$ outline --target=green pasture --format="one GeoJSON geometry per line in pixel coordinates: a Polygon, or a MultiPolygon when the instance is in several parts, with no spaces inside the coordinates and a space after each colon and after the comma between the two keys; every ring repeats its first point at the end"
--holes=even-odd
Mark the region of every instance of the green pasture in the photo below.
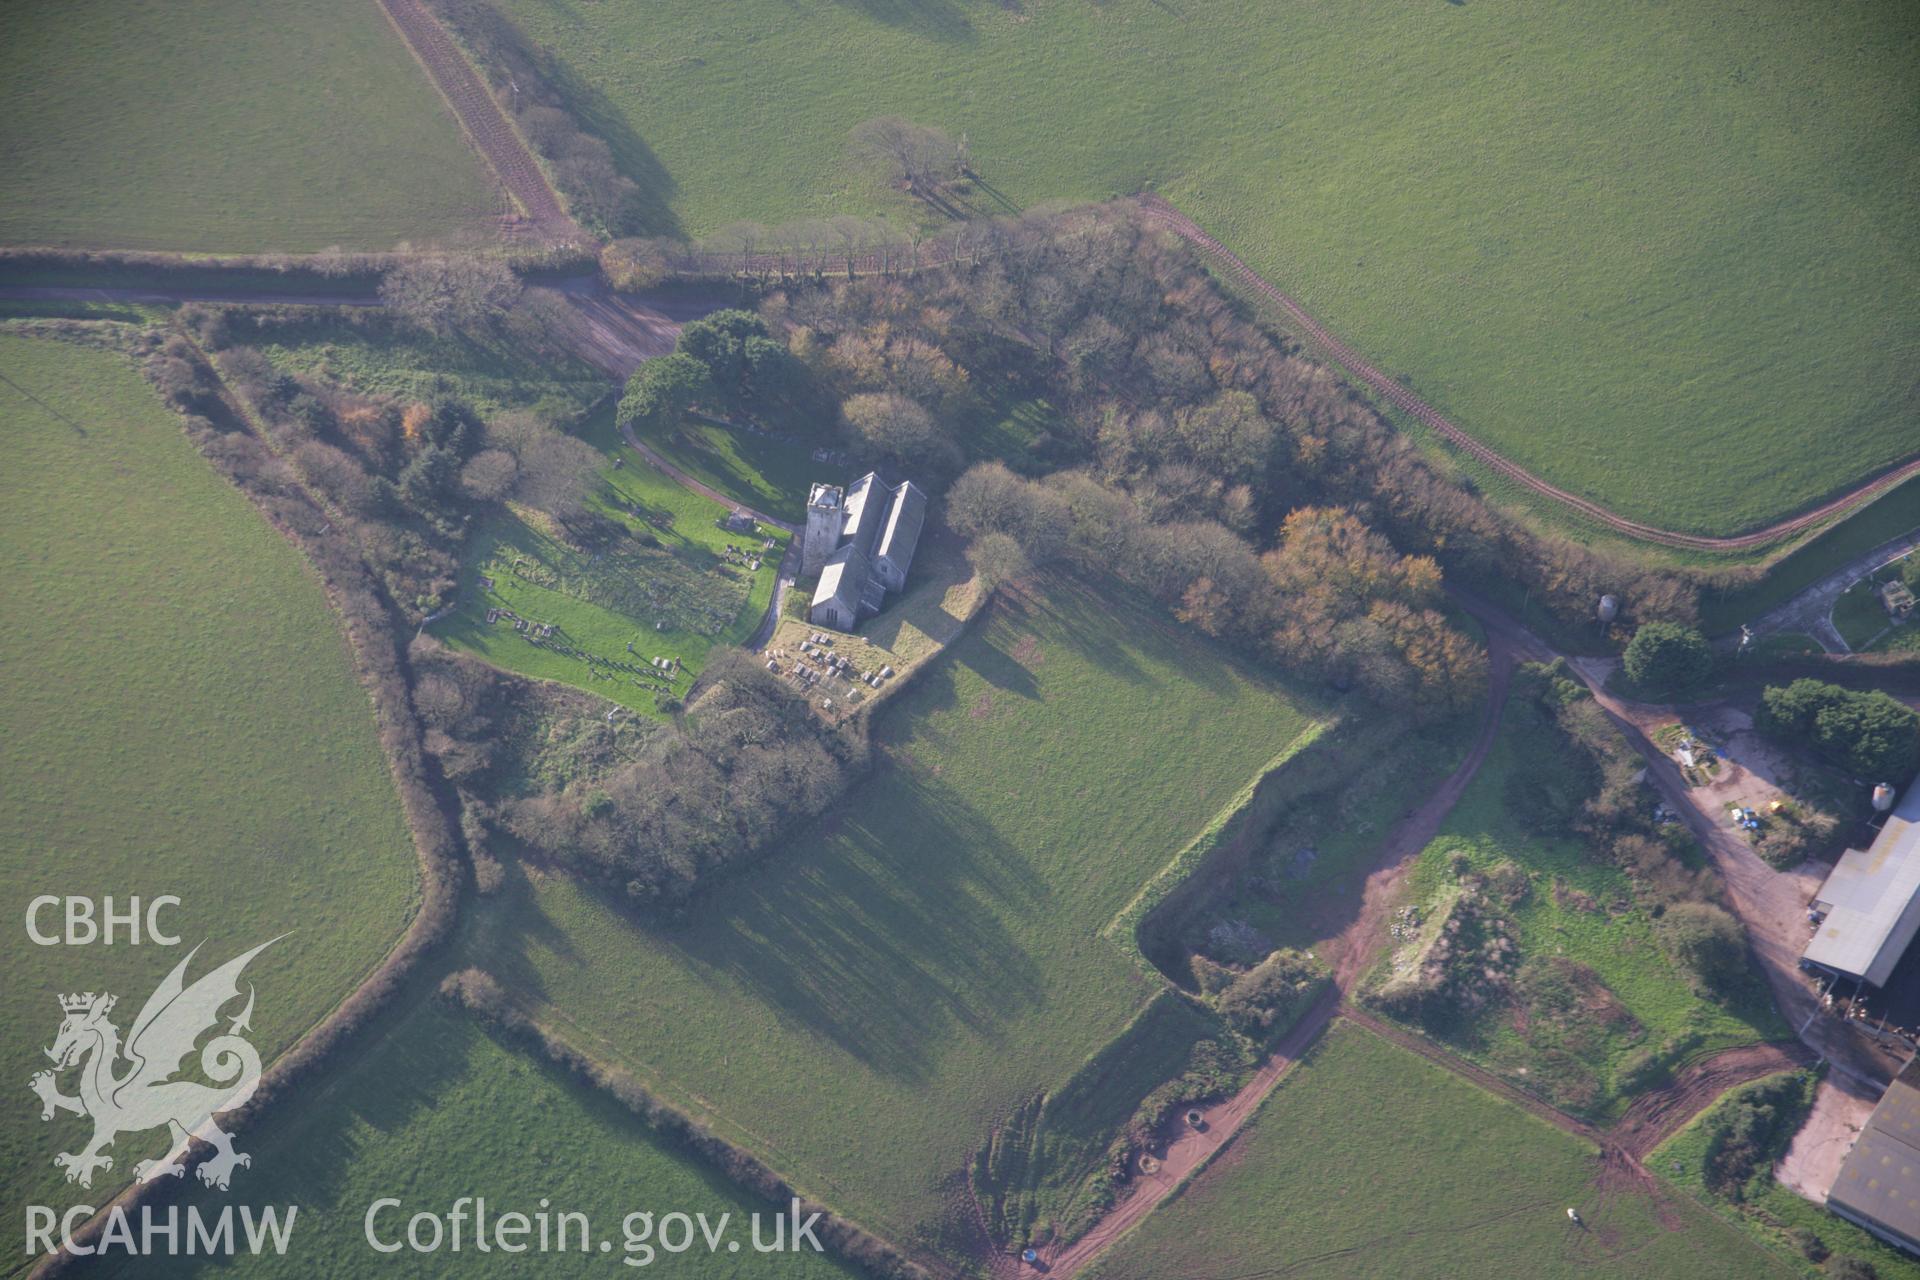
{"type": "Polygon", "coordinates": [[[849,129],[888,112],[965,135],[981,184],[965,198],[980,213],[1157,188],[1348,340],[1467,429],[1556,483],[1631,516],[1685,529],[1728,533],[1801,508],[1912,452],[1915,414],[1910,370],[1920,349],[1920,206],[1912,198],[1920,102],[1910,91],[1920,13],[1890,0],[1852,0],[1816,8],[1738,0],[1693,4],[1535,5],[1506,0],[1400,5],[1108,3],[759,3],[721,7],[680,0],[644,8],[506,0],[505,7],[571,71],[577,107],[664,210],[648,232],[705,234],[737,218],[767,223],[845,212],[914,216],[902,196],[882,192],[847,159],[849,129]]]}
{"type": "Polygon", "coordinates": [[[812,462],[810,445],[770,434],[756,434],[743,428],[689,417],[672,431],[656,431],[644,436],[644,442],[668,461],[707,486],[751,508],[796,524],[803,524],[810,487],[815,482],[844,483],[851,479],[844,466],[812,462]]]}
{"type": "MultiPolygon", "coordinates": [[[[0,1134],[8,1203],[102,1203],[164,1134],[125,1135],[86,1200],[76,1200],[51,1159],[85,1141],[86,1123],[68,1114],[45,1124],[25,1087],[62,1020],[57,995],[86,990],[115,992],[121,1031],[188,948],[204,943],[191,976],[284,933],[250,966],[257,1048],[269,1059],[325,1014],[379,962],[417,906],[416,859],[381,751],[368,698],[355,679],[339,625],[304,561],[195,450],[126,358],[110,351],[0,334],[0,556],[9,590],[6,628],[0,630],[0,831],[0,871],[11,929],[0,1009],[0,1068],[19,1093],[0,1134]],[[43,894],[182,899],[163,919],[182,946],[30,946],[22,930],[29,900],[43,894]]],[[[19,1266],[22,1218],[14,1212],[0,1230],[0,1244],[19,1266]]],[[[40,922],[58,932],[57,909],[40,922]]]]}
{"type": "Polygon", "coordinates": [[[458,946],[584,1047],[622,1062],[658,1092],[711,1118],[715,1131],[754,1150],[802,1187],[893,1238],[938,1251],[958,1252],[959,1176],[993,1127],[1038,1093],[1062,1086],[1163,988],[1100,932],[1146,882],[1310,722],[1296,697],[1118,589],[1045,575],[1028,591],[1005,590],[953,645],[876,714],[874,771],[824,817],[700,900],[680,923],[642,924],[567,879],[527,868],[471,917],[458,946]]]}
{"type": "Polygon", "coordinates": [[[541,512],[515,507],[486,524],[469,540],[454,614],[432,625],[435,636],[511,671],[571,684],[645,714],[656,714],[658,696],[684,696],[714,645],[742,645],[756,632],[768,607],[789,534],[767,526],[756,534],[729,533],[718,524],[731,508],[684,489],[615,441],[608,412],[599,412],[587,421],[582,433],[609,454],[599,489],[588,502],[609,533],[596,548],[575,547],[541,512]],[[558,632],[538,643],[504,614],[489,625],[485,617],[497,608],[535,625],[554,624],[558,632]],[[679,670],[659,675],[651,663],[656,658],[679,658],[679,670]],[[757,572],[741,561],[758,556],[757,572]]]}
{"type": "Polygon", "coordinates": [[[1878,594],[1879,583],[1870,577],[1853,584],[1835,602],[1831,616],[1834,627],[1851,648],[1857,651],[1871,647],[1884,635],[1890,635],[1895,628],[1878,594]]]}
{"type": "Polygon", "coordinates": [[[772,1237],[771,1207],[751,1198],[693,1157],[666,1145],[610,1096],[581,1085],[521,1046],[500,1042],[461,1012],[433,1002],[393,1020],[352,1058],[243,1141],[255,1163],[237,1172],[232,1194],[191,1188],[180,1199],[208,1215],[231,1203],[296,1207],[295,1226],[286,1256],[242,1256],[223,1266],[182,1258],[103,1268],[118,1274],[367,1277],[449,1273],[480,1276],[662,1274],[729,1280],[766,1276],[841,1277],[855,1274],[828,1257],[811,1253],[763,1255],[752,1252],[750,1214],[768,1212],[762,1238],[772,1237]],[[446,1246],[433,1255],[377,1253],[367,1242],[363,1222],[375,1200],[397,1198],[374,1223],[382,1242],[404,1241],[408,1217],[423,1210],[444,1217],[461,1197],[484,1198],[490,1223],[509,1211],[527,1214],[585,1213],[593,1242],[589,1251],[508,1254],[475,1250],[471,1204],[459,1254],[446,1246]],[[727,1232],[740,1251],[710,1253],[697,1235],[694,1249],[680,1254],[627,1252],[624,1220],[635,1212],[706,1214],[710,1225],[729,1214],[727,1232]]]}
{"type": "Polygon", "coordinates": [[[1103,1280],[1246,1276],[1482,1278],[1627,1277],[1753,1278],[1796,1274],[1689,1200],[1671,1199],[1661,1207],[1636,1186],[1604,1182],[1596,1152],[1584,1143],[1361,1028],[1338,1021],[1272,1094],[1233,1145],[1180,1193],[1094,1264],[1088,1275],[1103,1280]],[[1568,1221],[1569,1207],[1581,1213],[1584,1227],[1568,1221]]]}
{"type": "Polygon", "coordinates": [[[1907,651],[1920,649],[1920,610],[1897,622],[1888,612],[1880,593],[1884,585],[1900,578],[1903,562],[1897,561],[1878,568],[1848,588],[1835,602],[1832,612],[1833,626],[1854,651],[1907,651]]]}
{"type": "Polygon", "coordinates": [[[1734,1003],[1722,1005],[1694,995],[1655,937],[1653,921],[1635,897],[1625,873],[1598,857],[1583,840],[1532,833],[1511,807],[1517,796],[1509,781],[1525,756],[1558,741],[1525,730],[1530,707],[1510,705],[1494,750],[1410,875],[1408,900],[1421,905],[1429,925],[1457,889],[1453,861],[1463,856],[1469,869],[1483,874],[1508,861],[1529,876],[1526,896],[1514,906],[1499,905],[1497,914],[1510,922],[1521,960],[1559,957],[1590,968],[1632,1019],[1611,1026],[1594,1010],[1579,1011],[1562,1026],[1537,1015],[1525,1029],[1503,1001],[1454,1023],[1448,1043],[1566,1109],[1605,1118],[1626,1104],[1620,1069],[1634,1052],[1673,1043],[1701,1051],[1791,1036],[1757,981],[1734,1003]]]}
{"type": "Polygon", "coordinates": [[[185,7],[144,0],[16,0],[0,12],[0,170],[8,174],[0,199],[0,243],[200,252],[316,251],[330,246],[374,250],[477,237],[506,206],[456,120],[377,4],[358,0],[313,4],[211,0],[185,7]]]}
{"type": "MultiPolygon", "coordinates": [[[[1832,1253],[1850,1255],[1868,1261],[1881,1280],[1920,1280],[1920,1261],[1884,1243],[1861,1228],[1827,1211],[1774,1181],[1770,1172],[1761,1183],[1757,1193],[1739,1205],[1729,1202],[1708,1189],[1706,1175],[1711,1123],[1744,1095],[1778,1077],[1768,1077],[1728,1092],[1648,1156],[1644,1165],[1656,1175],[1713,1208],[1720,1218],[1735,1224],[1782,1255],[1797,1260],[1801,1256],[1786,1234],[1797,1229],[1813,1232],[1832,1253]]],[[[1809,1265],[1809,1274],[1821,1274],[1809,1265]]]]}

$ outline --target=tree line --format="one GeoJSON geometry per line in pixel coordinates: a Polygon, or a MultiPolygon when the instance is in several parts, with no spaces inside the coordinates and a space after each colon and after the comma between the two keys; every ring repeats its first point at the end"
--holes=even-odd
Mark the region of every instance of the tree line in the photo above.
{"type": "MultiPolygon", "coordinates": [[[[257,416],[274,455],[272,467],[283,468],[325,500],[331,519],[351,533],[391,598],[415,623],[453,600],[462,549],[474,520],[508,501],[527,503],[551,514],[562,527],[582,521],[600,461],[598,450],[531,412],[482,415],[448,382],[418,398],[363,393],[321,377],[297,376],[275,366],[259,349],[281,337],[295,338],[312,319],[298,308],[223,309],[196,304],[182,309],[182,321],[213,356],[221,377],[257,416]]],[[[548,340],[544,302],[516,297],[507,306],[456,319],[412,320],[402,313],[355,313],[350,320],[377,342],[409,324],[469,332],[495,330],[503,340],[525,343],[536,357],[548,340]]],[[[173,396],[187,366],[163,360],[152,374],[164,393],[173,396]]]]}
{"type": "Polygon", "coordinates": [[[950,515],[974,539],[982,568],[1002,576],[1057,558],[1104,567],[1148,588],[1182,619],[1231,643],[1426,713],[1470,704],[1485,678],[1476,645],[1447,623],[1439,593],[1442,568],[1471,581],[1518,582],[1567,623],[1590,623],[1600,595],[1618,595],[1628,619],[1694,620],[1698,585],[1684,575],[1623,562],[1508,520],[1455,480],[1299,347],[1260,328],[1217,288],[1185,245],[1144,226],[1124,203],[971,225],[978,257],[907,276],[871,276],[770,286],[755,310],[708,318],[725,342],[692,325],[676,356],[642,367],[621,402],[627,422],[665,424],[695,406],[813,434],[937,488],[951,485],[950,515]],[[1006,447],[1005,418],[1020,403],[1035,423],[1015,454],[1006,447]]]}

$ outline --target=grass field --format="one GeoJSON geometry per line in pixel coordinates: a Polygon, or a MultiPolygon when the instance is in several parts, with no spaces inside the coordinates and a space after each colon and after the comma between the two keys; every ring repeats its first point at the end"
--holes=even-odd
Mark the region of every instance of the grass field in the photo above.
{"type": "Polygon", "coordinates": [[[487,230],[502,204],[478,155],[376,3],[351,0],[314,4],[205,0],[188,8],[151,2],[19,0],[0,14],[0,167],[9,175],[0,199],[0,243],[212,252],[311,251],[331,246],[378,250],[487,230]]]}
{"type": "Polygon", "coordinates": [[[1522,753],[1541,749],[1539,738],[1516,733],[1516,723],[1530,708],[1512,705],[1492,753],[1431,845],[1421,853],[1410,879],[1410,899],[1425,904],[1424,923],[1437,922],[1440,908],[1458,889],[1452,861],[1463,856],[1472,872],[1483,874],[1509,862],[1529,876],[1525,898],[1499,912],[1509,923],[1522,960],[1560,958],[1591,970],[1612,998],[1590,991],[1571,1012],[1553,1013],[1555,1002],[1568,992],[1548,989],[1524,1020],[1503,1002],[1452,1024],[1449,1042],[1567,1109],[1605,1117],[1625,1103],[1619,1070],[1635,1051],[1683,1041],[1703,1050],[1790,1036],[1763,989],[1756,982],[1735,1005],[1718,1005],[1694,995],[1654,936],[1653,924],[1622,871],[1596,857],[1582,841],[1530,833],[1510,807],[1510,780],[1522,753]]]}
{"type": "Polygon", "coordinates": [[[1877,640],[1893,631],[1893,624],[1878,595],[1879,584],[1871,578],[1861,581],[1848,588],[1835,602],[1831,616],[1834,627],[1851,648],[1857,651],[1872,647],[1877,640]]]}
{"type": "Polygon", "coordinates": [[[433,635],[512,671],[572,684],[644,713],[655,714],[658,694],[684,695],[714,645],[739,645],[751,637],[765,615],[789,534],[769,527],[754,535],[727,532],[718,523],[731,509],[682,488],[614,441],[610,404],[584,422],[579,433],[609,453],[600,488],[588,503],[613,532],[591,551],[572,544],[542,512],[516,507],[479,530],[469,542],[456,613],[433,626],[433,635]],[[505,614],[489,624],[486,614],[498,608],[534,624],[555,624],[558,634],[537,644],[505,614]],[[677,657],[682,665],[671,675],[655,674],[652,659],[677,657]]]}
{"type": "Polygon", "coordinates": [[[1857,651],[1909,651],[1920,648],[1920,624],[1911,617],[1897,623],[1887,611],[1880,593],[1884,584],[1899,580],[1903,563],[1898,561],[1880,567],[1848,588],[1834,603],[1832,618],[1834,627],[1851,648],[1857,651]]]}
{"type": "Polygon", "coordinates": [[[756,434],[737,428],[689,418],[673,431],[657,431],[644,437],[647,444],[676,466],[703,483],[749,507],[797,524],[804,523],[807,497],[813,482],[846,483],[845,467],[812,462],[808,446],[770,434],[756,434]]]}
{"type": "Polygon", "coordinates": [[[847,132],[862,119],[893,112],[967,137],[987,209],[1158,188],[1342,335],[1469,430],[1561,486],[1670,527],[1725,533],[1798,508],[1912,451],[1915,408],[1910,370],[1920,346],[1920,206],[1911,197],[1920,104],[1906,89],[1920,36],[1920,13],[1888,0],[1857,0],[1817,9],[1735,0],[1689,5],[1536,6],[1505,0],[1407,6],[1216,4],[1204,12],[1142,0],[1100,4],[760,4],[719,8],[683,0],[638,9],[511,0],[505,6],[585,82],[584,112],[601,126],[630,174],[666,197],[678,229],[700,234],[742,217],[768,223],[888,204],[846,158],[847,132]]]}
{"type": "Polygon", "coordinates": [[[876,717],[877,768],[855,791],[756,870],[720,885],[680,926],[642,927],[568,881],[528,871],[473,918],[458,948],[556,1020],[582,1046],[622,1061],[662,1095],[713,1116],[717,1133],[750,1146],[803,1187],[887,1235],[952,1250],[958,1176],[992,1127],[1040,1091],[1062,1085],[1162,988],[1099,932],[1145,882],[1309,722],[1291,695],[1128,597],[1049,577],[1031,593],[999,598],[935,664],[876,717]]]}
{"type": "MultiPolygon", "coordinates": [[[[403,928],[417,900],[415,857],[376,737],[372,714],[327,601],[299,557],[197,453],[127,360],[112,352],[0,334],[0,503],[8,511],[0,547],[9,599],[0,645],[0,777],[0,862],[14,930],[0,1006],[0,1072],[21,1091],[0,1132],[9,1203],[67,1204],[54,1153],[75,1148],[87,1131],[73,1116],[43,1124],[24,1087],[60,1022],[57,994],[88,989],[119,994],[122,1031],[188,945],[206,943],[194,973],[285,932],[247,971],[257,986],[256,1045],[268,1057],[316,1021],[376,964],[403,928]],[[27,900],[41,894],[179,896],[184,903],[166,919],[186,946],[36,947],[20,936],[27,900]]],[[[110,1181],[124,1177],[150,1135],[126,1137],[110,1181]]],[[[18,1260],[22,1217],[10,1213],[0,1231],[0,1248],[18,1260]]]]}
{"type": "Polygon", "coordinates": [[[1674,1200],[1665,1207],[1674,1220],[1664,1224],[1651,1198],[1636,1188],[1596,1184],[1598,1159],[1587,1145],[1358,1027],[1337,1022],[1296,1071],[1277,1088],[1236,1143],[1170,1205],[1160,1209],[1087,1273],[1098,1280],[1152,1280],[1280,1274],[1305,1277],[1635,1277],[1746,1278],[1793,1274],[1733,1229],[1690,1202],[1674,1200]],[[1568,1222],[1567,1207],[1579,1210],[1586,1228],[1568,1222]]]}
{"type": "Polygon", "coordinates": [[[1769,1174],[1760,1193],[1739,1206],[1720,1198],[1708,1188],[1705,1177],[1709,1142],[1709,1126],[1719,1112],[1735,1104],[1741,1095],[1761,1087],[1767,1081],[1757,1081],[1727,1094],[1646,1157],[1646,1168],[1713,1208],[1725,1220],[1735,1224],[1780,1253],[1798,1259],[1798,1253],[1785,1234],[1795,1228],[1814,1232],[1832,1252],[1867,1259],[1881,1280],[1920,1280],[1920,1260],[1882,1243],[1866,1231],[1804,1199],[1774,1181],[1769,1174]]]}
{"type": "MultiPolygon", "coordinates": [[[[122,1274],[369,1277],[422,1272],[491,1276],[620,1274],[648,1257],[625,1249],[624,1219],[633,1212],[732,1215],[727,1230],[741,1252],[710,1254],[702,1242],[684,1254],[654,1253],[651,1264],[668,1274],[710,1280],[740,1280],[772,1274],[805,1278],[850,1276],[836,1261],[809,1253],[771,1257],[752,1253],[748,1215],[767,1209],[689,1157],[660,1143],[644,1125],[605,1095],[585,1088],[518,1048],[497,1041],[460,1012],[431,1003],[394,1022],[352,1063],[306,1094],[246,1143],[255,1165],[237,1175],[246,1179],[242,1204],[298,1206],[292,1243],[284,1257],[240,1257],[228,1266],[147,1260],[122,1274]],[[423,1210],[444,1216],[462,1196],[484,1197],[490,1222],[507,1212],[587,1214],[593,1250],[511,1255],[475,1251],[471,1216],[465,1226],[460,1253],[381,1255],[366,1243],[362,1222],[373,1201],[388,1196],[403,1201],[375,1221],[382,1240],[403,1240],[408,1216],[423,1210]],[[603,1238],[613,1245],[608,1255],[597,1250],[603,1238]]],[[[210,1215],[233,1197],[195,1189],[186,1199],[210,1215]]]]}

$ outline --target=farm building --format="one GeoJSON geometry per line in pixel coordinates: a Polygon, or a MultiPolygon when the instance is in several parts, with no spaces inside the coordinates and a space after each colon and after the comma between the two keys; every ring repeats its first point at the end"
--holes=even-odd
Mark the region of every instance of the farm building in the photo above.
{"type": "Polygon", "coordinates": [[[890,487],[875,473],[867,473],[843,491],[836,486],[814,485],[808,502],[808,521],[802,544],[802,573],[819,572],[819,580],[807,615],[814,624],[849,632],[860,620],[880,612],[887,593],[903,591],[926,516],[927,495],[909,481],[890,487]]]}
{"type": "Polygon", "coordinates": [[[1802,963],[1879,987],[1884,985],[1920,928],[1920,785],[1909,785],[1868,850],[1850,849],[1843,853],[1812,903],[1819,924],[1804,953],[1802,963]]]}
{"type": "Polygon", "coordinates": [[[1912,590],[1907,587],[1904,582],[1896,580],[1883,584],[1880,589],[1882,604],[1891,619],[1897,622],[1903,621],[1914,612],[1916,605],[1916,598],[1912,590]]]}
{"type": "Polygon", "coordinates": [[[1827,1206],[1832,1211],[1908,1252],[1920,1253],[1920,1064],[1909,1063],[1887,1090],[1844,1161],[1830,1191],[1827,1206]]]}

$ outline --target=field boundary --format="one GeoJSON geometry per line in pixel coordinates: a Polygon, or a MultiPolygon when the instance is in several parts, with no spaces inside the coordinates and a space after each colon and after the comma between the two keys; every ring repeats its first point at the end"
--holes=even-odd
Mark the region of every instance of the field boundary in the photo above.
{"type": "Polygon", "coordinates": [[[1230,277],[1279,307],[1325,353],[1385,399],[1500,475],[1632,539],[1685,549],[1718,552],[1754,549],[1802,532],[1920,474],[1920,456],[1913,457],[1812,509],[1761,528],[1730,536],[1697,535],[1668,530],[1622,517],[1599,504],[1552,485],[1464,431],[1402,383],[1386,375],[1319,323],[1302,305],[1258,273],[1186,215],[1157,194],[1148,193],[1137,198],[1144,219],[1189,243],[1230,277]]]}
{"type": "Polygon", "coordinates": [[[484,970],[468,969],[447,978],[439,993],[495,1034],[516,1040],[630,1111],[663,1140],[678,1145],[744,1191],[778,1204],[790,1197],[800,1200],[803,1212],[819,1212],[822,1233],[836,1255],[871,1273],[909,1280],[922,1280],[937,1274],[916,1257],[824,1204],[804,1196],[792,1181],[750,1151],[714,1134],[697,1116],[661,1098],[628,1069],[579,1049],[551,1025],[531,1016],[484,970]]]}
{"type": "MultiPolygon", "coordinates": [[[[345,536],[331,530],[324,509],[303,485],[279,494],[280,508],[243,480],[226,458],[209,452],[189,431],[189,444],[242,496],[265,523],[292,544],[323,591],[372,712],[383,756],[414,848],[418,877],[411,916],[390,947],[332,1008],[285,1048],[262,1073],[252,1101],[229,1115],[230,1127],[242,1133],[289,1099],[288,1087],[319,1067],[398,994],[401,984],[451,931],[462,890],[466,866],[446,797],[433,787],[405,681],[384,679],[382,668],[404,673],[406,660],[391,618],[370,581],[345,582],[342,575],[365,575],[356,549],[330,555],[345,536]],[[309,534],[288,517],[287,505],[314,517],[322,532],[309,534]],[[368,608],[348,608],[347,596],[363,592],[368,608]]],[[[116,1208],[129,1211],[170,1188],[157,1180],[124,1185],[68,1238],[79,1245],[96,1241],[116,1208]]],[[[220,407],[238,423],[240,432],[259,444],[256,425],[197,345],[193,347],[220,407]]],[[[32,1264],[34,1279],[62,1274],[77,1258],[65,1245],[32,1264]]],[[[189,1149],[184,1162],[197,1165],[210,1151],[189,1149]]],[[[184,415],[173,412],[184,429],[184,415]]]]}
{"type": "Polygon", "coordinates": [[[544,235],[563,240],[578,239],[583,235],[527,147],[448,33],[419,0],[380,0],[384,12],[443,97],[476,150],[486,161],[509,196],[544,235]]]}
{"type": "Polygon", "coordinates": [[[1141,886],[1132,899],[1100,930],[1100,935],[1123,946],[1148,975],[1165,981],[1166,976],[1138,944],[1139,929],[1155,910],[1194,879],[1215,851],[1227,846],[1239,833],[1241,822],[1253,809],[1264,786],[1339,723],[1338,717],[1310,722],[1214,815],[1204,828],[1141,886]]]}

